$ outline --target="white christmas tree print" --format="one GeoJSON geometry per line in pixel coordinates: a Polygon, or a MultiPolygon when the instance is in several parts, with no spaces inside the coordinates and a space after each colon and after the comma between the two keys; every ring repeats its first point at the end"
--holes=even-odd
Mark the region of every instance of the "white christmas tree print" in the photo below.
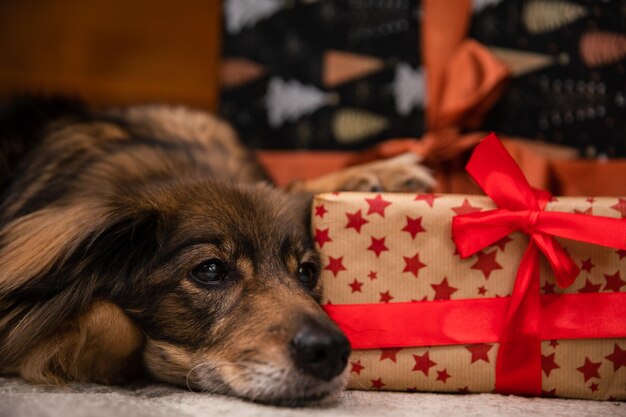
{"type": "Polygon", "coordinates": [[[409,64],[401,62],[397,65],[393,87],[397,111],[399,115],[405,116],[411,113],[412,109],[417,106],[423,107],[425,103],[425,80],[424,71],[421,67],[417,69],[413,69],[409,64]]]}
{"type": "Polygon", "coordinates": [[[512,73],[515,77],[557,64],[567,64],[569,61],[569,57],[564,53],[556,57],[550,55],[503,48],[492,47],[490,50],[497,58],[507,64],[512,73]]]}
{"type": "Polygon", "coordinates": [[[305,85],[295,80],[286,81],[278,77],[274,77],[269,81],[267,94],[265,99],[268,115],[269,124],[273,127],[277,127],[281,125],[286,121],[293,121],[326,105],[336,101],[333,94],[330,94],[309,85],[305,85]]]}
{"type": "Polygon", "coordinates": [[[474,13],[478,13],[480,12],[484,9],[491,6],[494,6],[502,2],[502,0],[473,0],[472,5],[472,9],[474,13]]]}
{"type": "Polygon", "coordinates": [[[373,136],[385,130],[389,125],[389,121],[382,116],[358,109],[340,109],[334,114],[332,124],[333,132],[338,142],[344,144],[353,144],[373,136]]]}
{"type": "Polygon", "coordinates": [[[529,33],[534,34],[541,34],[555,30],[567,25],[587,15],[587,10],[582,6],[577,4],[559,0],[554,0],[550,1],[544,0],[530,0],[525,5],[523,11],[522,19],[529,33]]]}
{"type": "Polygon", "coordinates": [[[252,26],[261,20],[270,17],[283,7],[283,0],[226,0],[224,4],[224,10],[227,33],[237,33],[247,26],[252,26]]]}

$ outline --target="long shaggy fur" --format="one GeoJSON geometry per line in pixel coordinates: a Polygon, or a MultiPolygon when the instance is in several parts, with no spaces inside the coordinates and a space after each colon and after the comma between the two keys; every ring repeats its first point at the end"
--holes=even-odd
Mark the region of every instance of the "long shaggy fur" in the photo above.
{"type": "Polygon", "coordinates": [[[89,112],[79,101],[58,98],[20,98],[0,111],[0,185],[3,194],[0,209],[0,368],[13,368],[29,350],[48,337],[68,318],[83,311],[98,297],[117,298],[137,273],[136,259],[150,259],[159,240],[157,218],[175,202],[157,196],[160,187],[171,182],[194,182],[204,177],[233,183],[253,183],[265,179],[264,173],[245,150],[239,146],[231,129],[222,122],[203,113],[175,107],[147,106],[104,113],[89,112]]]}

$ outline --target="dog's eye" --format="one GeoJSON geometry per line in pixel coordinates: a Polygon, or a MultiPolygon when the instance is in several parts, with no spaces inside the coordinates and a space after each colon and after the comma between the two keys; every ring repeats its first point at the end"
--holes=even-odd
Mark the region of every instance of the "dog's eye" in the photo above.
{"type": "Polygon", "coordinates": [[[192,270],[191,277],[198,282],[205,285],[217,285],[225,281],[228,277],[226,268],[223,262],[217,259],[211,259],[204,262],[192,270]]]}
{"type": "Polygon", "coordinates": [[[298,271],[298,278],[303,284],[309,288],[313,288],[316,284],[318,279],[318,273],[317,268],[315,264],[309,262],[305,262],[300,265],[298,271]]]}

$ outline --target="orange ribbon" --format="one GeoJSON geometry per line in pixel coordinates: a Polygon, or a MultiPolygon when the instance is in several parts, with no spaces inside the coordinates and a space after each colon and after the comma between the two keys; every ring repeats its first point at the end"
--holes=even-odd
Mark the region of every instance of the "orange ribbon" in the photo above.
{"type": "Polygon", "coordinates": [[[510,69],[495,57],[488,49],[476,41],[466,38],[471,12],[471,0],[424,0],[422,4],[424,19],[422,19],[421,48],[426,77],[426,123],[427,133],[420,139],[410,138],[390,139],[356,156],[352,163],[361,163],[382,158],[388,158],[404,152],[413,152],[423,157],[430,164],[449,160],[474,146],[485,135],[480,133],[466,134],[460,133],[464,129],[478,129],[483,118],[503,93],[504,86],[510,75],[510,69]]]}

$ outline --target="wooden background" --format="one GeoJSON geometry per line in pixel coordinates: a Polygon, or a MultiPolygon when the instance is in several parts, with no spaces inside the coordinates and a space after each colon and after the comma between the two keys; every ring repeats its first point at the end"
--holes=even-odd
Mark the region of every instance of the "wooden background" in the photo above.
{"type": "Polygon", "coordinates": [[[216,106],[218,94],[218,60],[220,52],[220,0],[5,0],[0,0],[0,99],[21,91],[76,93],[95,105],[113,105],[152,101],[180,102],[214,110],[216,106]]]}

